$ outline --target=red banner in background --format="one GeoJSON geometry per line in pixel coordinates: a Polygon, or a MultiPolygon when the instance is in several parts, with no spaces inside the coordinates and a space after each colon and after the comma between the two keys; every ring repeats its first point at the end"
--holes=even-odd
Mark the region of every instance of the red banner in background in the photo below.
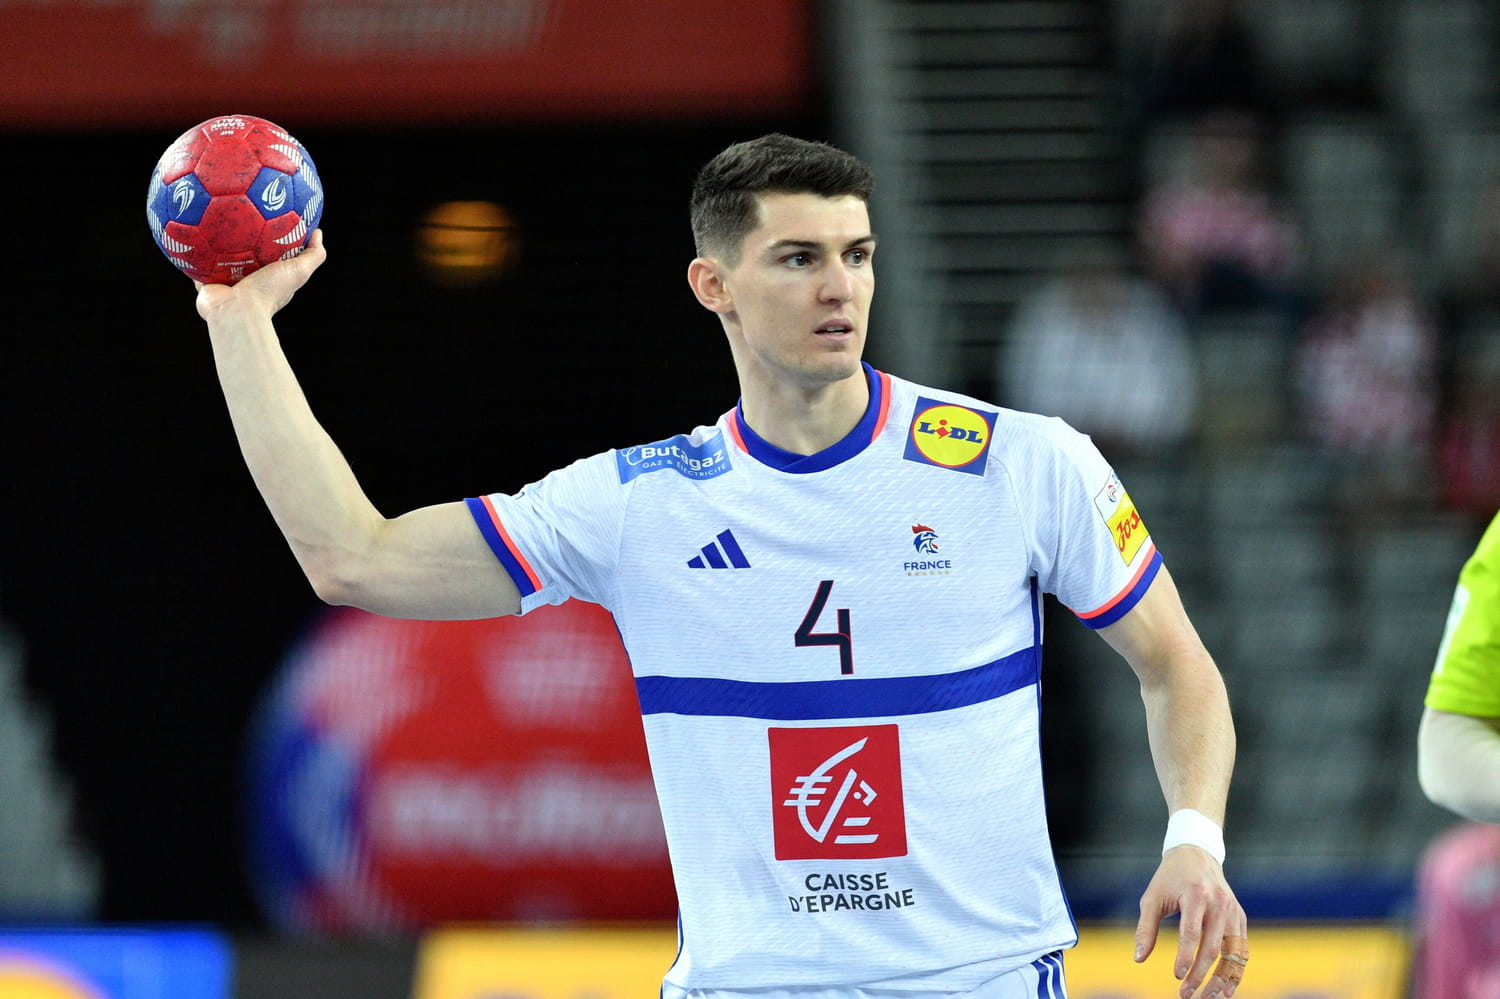
{"type": "Polygon", "coordinates": [[[461,623],[394,620],[346,608],[326,611],[291,652],[251,734],[247,809],[252,883],[270,921],[284,931],[383,936],[450,922],[506,920],[671,920],[677,909],[664,832],[653,788],[631,667],[611,616],[596,605],[571,601],[517,617],[461,623]]]}
{"type": "Polygon", "coordinates": [[[20,0],[0,5],[0,126],[127,127],[180,123],[222,113],[257,113],[299,122],[509,120],[794,112],[809,91],[810,3],[802,0],[483,0],[20,0]]]}

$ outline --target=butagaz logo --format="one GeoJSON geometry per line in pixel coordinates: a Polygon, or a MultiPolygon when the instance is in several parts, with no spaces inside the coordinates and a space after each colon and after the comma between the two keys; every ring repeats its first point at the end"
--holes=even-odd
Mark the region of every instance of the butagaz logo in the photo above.
{"type": "Polygon", "coordinates": [[[908,460],[983,475],[996,414],[919,397],[909,433],[904,457],[908,460]]]}
{"type": "Polygon", "coordinates": [[[709,440],[695,445],[687,435],[681,435],[652,444],[630,447],[616,451],[617,468],[622,484],[646,473],[670,469],[687,478],[698,480],[710,479],[730,470],[731,466],[723,435],[720,433],[709,440]]]}
{"type": "Polygon", "coordinates": [[[715,542],[701,547],[699,555],[687,560],[688,568],[701,569],[707,568],[722,569],[726,568],[745,569],[752,567],[730,530],[725,530],[716,536],[715,542]]]}
{"type": "Polygon", "coordinates": [[[175,182],[172,187],[171,195],[174,205],[176,215],[180,216],[184,214],[191,205],[196,195],[192,182],[184,177],[175,182]]]}
{"type": "Polygon", "coordinates": [[[780,860],[896,857],[907,855],[898,725],[864,727],[769,729],[775,857],[780,860]]]}
{"type": "Polygon", "coordinates": [[[289,195],[286,178],[278,175],[261,193],[261,202],[267,211],[280,212],[287,202],[289,195]]]}
{"type": "Polygon", "coordinates": [[[1141,517],[1117,476],[1112,472],[1107,482],[1094,498],[1096,509],[1104,520],[1111,534],[1117,551],[1127,565],[1131,564],[1149,536],[1141,517]]]}
{"type": "MultiPolygon", "coordinates": [[[[903,569],[908,576],[923,575],[945,575],[952,571],[952,559],[929,557],[903,561],[903,569]]],[[[932,528],[922,524],[912,525],[913,545],[920,555],[935,556],[939,553],[938,536],[932,528]]]]}

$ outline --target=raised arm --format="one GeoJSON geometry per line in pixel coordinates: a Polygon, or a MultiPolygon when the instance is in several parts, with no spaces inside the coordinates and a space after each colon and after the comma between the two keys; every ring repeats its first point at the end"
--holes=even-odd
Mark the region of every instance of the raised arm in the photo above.
{"type": "Polygon", "coordinates": [[[384,518],[366,496],[343,454],[316,420],[282,350],[272,320],[323,262],[326,256],[320,231],[301,255],[255,271],[235,285],[199,285],[197,307],[209,328],[217,371],[244,459],[262,496],[318,596],[329,603],[356,606],[385,616],[436,619],[482,618],[517,612],[521,603],[517,589],[489,549],[462,502],[427,507],[392,519],[384,518]]]}
{"type": "Polygon", "coordinates": [[[1174,583],[1164,568],[1137,605],[1119,621],[1099,632],[1130,664],[1140,680],[1151,751],[1171,819],[1168,844],[1180,838],[1176,832],[1186,821],[1189,831],[1182,844],[1165,850],[1160,865],[1141,900],[1141,915],[1136,934],[1136,961],[1143,961],[1153,950],[1162,919],[1180,911],[1179,944],[1173,971],[1183,983],[1179,994],[1186,999],[1207,979],[1203,999],[1232,996],[1242,974],[1248,950],[1246,916],[1224,877],[1220,857],[1195,844],[1208,837],[1192,835],[1192,822],[1216,836],[1222,825],[1235,752],[1235,737],[1226,691],[1219,671],[1189,622],[1174,583]]]}

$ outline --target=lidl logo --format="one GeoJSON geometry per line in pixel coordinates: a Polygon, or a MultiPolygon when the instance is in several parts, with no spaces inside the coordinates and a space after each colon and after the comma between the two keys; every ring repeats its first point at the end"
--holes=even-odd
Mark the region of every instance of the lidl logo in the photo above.
{"type": "Polygon", "coordinates": [[[996,415],[967,407],[920,397],[909,432],[905,455],[906,459],[979,475],[983,475],[996,415]]]}

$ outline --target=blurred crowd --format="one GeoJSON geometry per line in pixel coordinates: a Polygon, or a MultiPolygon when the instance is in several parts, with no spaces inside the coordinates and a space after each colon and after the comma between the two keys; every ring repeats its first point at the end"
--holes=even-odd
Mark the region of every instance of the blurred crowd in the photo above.
{"type": "MultiPolygon", "coordinates": [[[[1307,452],[1327,493],[1331,528],[1404,523],[1429,513],[1483,528],[1500,508],[1500,90],[1500,21],[1493,4],[1450,1],[1132,0],[1113,7],[1151,13],[1118,32],[1133,201],[1131,232],[1119,245],[1064,258],[1017,308],[995,373],[1001,398],[1012,406],[1063,416],[1122,462],[1246,445],[1216,429],[1237,419],[1245,397],[1270,415],[1252,425],[1307,452]],[[1227,394],[1225,370],[1242,384],[1227,394]]],[[[1435,839],[1418,860],[1412,997],[1500,998],[1500,829],[1462,822],[1435,839]]],[[[1399,676],[1417,677],[1431,660],[1423,649],[1399,676]]],[[[1405,755],[1411,731],[1395,737],[1405,755]]]]}
{"type": "Polygon", "coordinates": [[[1430,88],[1438,95],[1422,105],[1402,82],[1454,73],[1454,63],[1485,76],[1489,63],[1455,54],[1457,29],[1480,54],[1500,51],[1492,23],[1455,24],[1453,5],[1427,8],[1448,20],[1428,26],[1420,4],[1365,4],[1336,0],[1305,11],[1358,19],[1356,35],[1328,39],[1348,61],[1343,70],[1315,49],[1287,54],[1299,26],[1294,20],[1277,35],[1261,23],[1272,7],[1227,0],[1167,0],[1136,31],[1122,30],[1119,56],[1136,201],[1129,244],[1066,258],[1017,310],[996,373],[1000,396],[1011,406],[1062,415],[1123,459],[1201,442],[1219,414],[1197,377],[1204,338],[1246,327],[1275,331],[1281,342],[1280,371],[1263,385],[1265,407],[1286,413],[1286,433],[1320,455],[1336,481],[1335,499],[1365,515],[1419,510],[1456,511],[1485,523],[1500,504],[1500,140],[1500,117],[1479,84],[1430,88]]]}

